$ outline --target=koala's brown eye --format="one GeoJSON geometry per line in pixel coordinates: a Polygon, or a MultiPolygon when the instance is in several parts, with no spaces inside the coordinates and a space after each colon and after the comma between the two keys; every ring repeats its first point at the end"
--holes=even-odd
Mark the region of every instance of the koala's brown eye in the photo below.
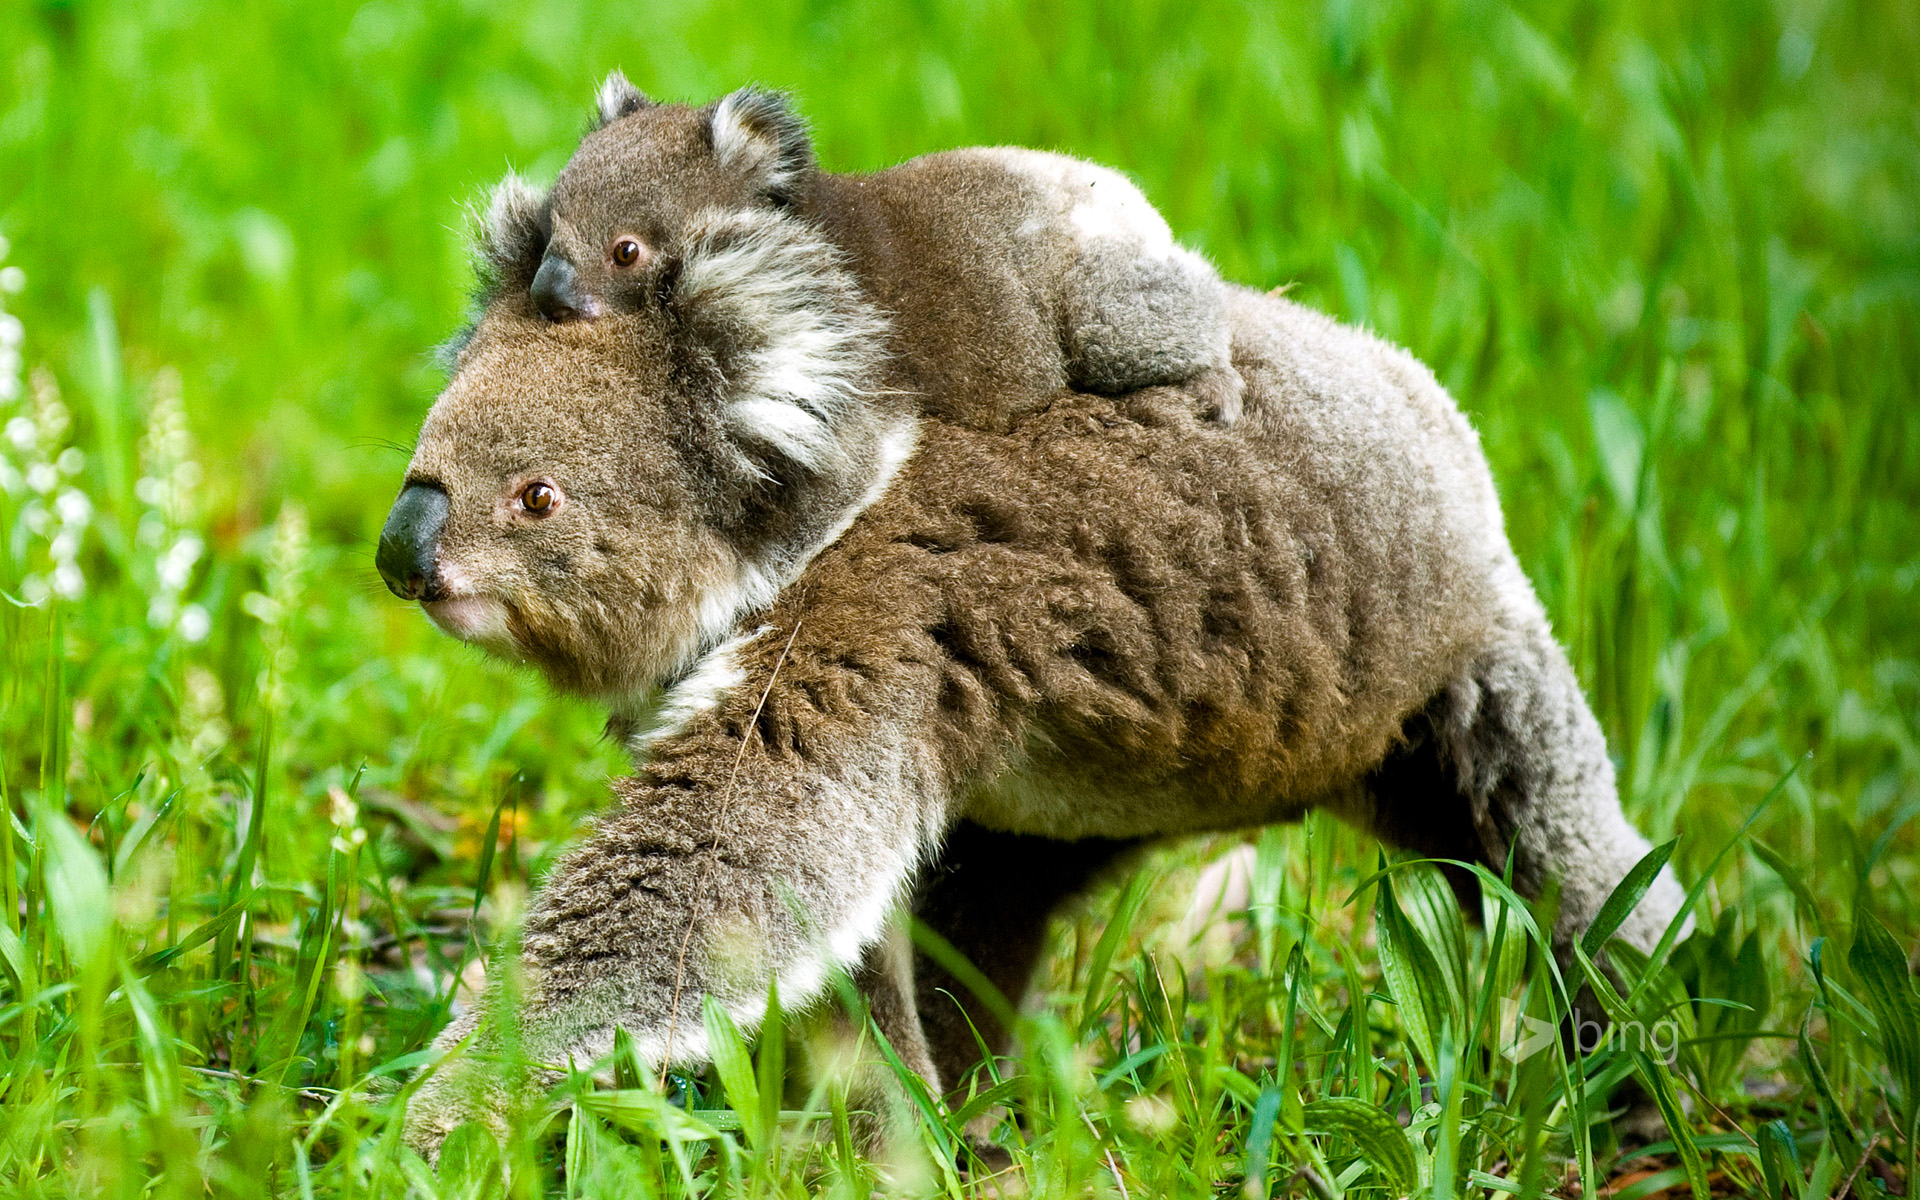
{"type": "Polygon", "coordinates": [[[622,238],[616,242],[613,248],[612,256],[616,265],[624,267],[630,266],[637,261],[640,256],[641,247],[638,241],[632,238],[622,238]]]}
{"type": "Polygon", "coordinates": [[[551,512],[557,499],[557,493],[550,485],[537,481],[526,485],[520,496],[521,505],[529,513],[536,516],[545,516],[551,512]]]}

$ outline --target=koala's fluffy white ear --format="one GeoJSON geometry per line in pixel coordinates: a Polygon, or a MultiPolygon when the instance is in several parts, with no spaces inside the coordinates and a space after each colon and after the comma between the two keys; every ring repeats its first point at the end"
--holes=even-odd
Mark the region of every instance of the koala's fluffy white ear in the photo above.
{"type": "Polygon", "coordinates": [[[620,70],[616,69],[609,73],[596,93],[596,129],[624,117],[653,106],[653,102],[628,80],[620,70]]]}
{"type": "Polygon", "coordinates": [[[490,193],[483,211],[477,213],[475,247],[483,289],[524,286],[531,279],[551,233],[547,191],[532,185],[511,171],[490,193]]]}
{"type": "Polygon", "coordinates": [[[885,358],[885,323],[832,247],[811,225],[782,212],[763,209],[713,213],[693,231],[677,264],[668,262],[665,302],[677,315],[674,324],[716,363],[723,389],[719,399],[726,430],[748,460],[750,473],[764,480],[839,473],[850,465],[852,449],[874,418],[868,400],[885,358]]]}
{"type": "Polygon", "coordinates": [[[805,123],[792,110],[785,95],[748,86],[716,102],[710,119],[714,150],[723,164],[744,166],[758,175],[766,195],[778,203],[792,202],[815,165],[812,147],[805,123]]]}

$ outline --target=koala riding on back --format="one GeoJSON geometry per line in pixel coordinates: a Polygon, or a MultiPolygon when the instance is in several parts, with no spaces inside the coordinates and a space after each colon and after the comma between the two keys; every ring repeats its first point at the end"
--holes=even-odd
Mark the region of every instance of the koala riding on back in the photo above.
{"type": "Polygon", "coordinates": [[[937,414],[1000,429],[1067,387],[1114,395],[1158,384],[1185,384],[1229,421],[1237,410],[1240,384],[1228,360],[1224,284],[1203,257],[1177,244],[1163,218],[1125,175],[1062,155],[1012,148],[970,148],[930,154],[870,175],[838,175],[818,168],[804,125],[777,94],[746,88],[705,107],[652,103],[616,71],[599,90],[596,123],[548,193],[509,180],[495,194],[486,254],[503,290],[518,291],[547,319],[565,323],[634,308],[682,267],[684,248],[723,223],[773,236],[798,223],[831,246],[874,305],[889,317],[884,339],[907,385],[937,414]]]}
{"type": "MultiPolygon", "coordinates": [[[[774,984],[789,1011],[823,998],[833,972],[850,973],[898,1056],[939,1092],[964,1090],[981,1051],[1004,1052],[1011,1032],[966,987],[903,941],[903,913],[937,931],[1015,1006],[1030,986],[1050,916],[1108,866],[1166,836],[1292,820],[1320,807],[1417,853],[1508,869],[1522,894],[1559,893],[1554,939],[1566,947],[1648,847],[1622,815],[1603,735],[1511,549],[1477,436],[1428,370],[1402,351],[1276,296],[1224,285],[1176,249],[1129,184],[1081,163],[1011,151],[950,152],[862,178],[818,173],[783,108],[750,91],[701,109],[650,106],[616,77],[601,94],[601,120],[545,197],[510,182],[498,195],[483,240],[481,309],[428,416],[378,548],[381,574],[443,629],[606,704],[636,763],[607,810],[532,895],[515,957],[493,963],[487,992],[437,1040],[450,1054],[420,1083],[407,1111],[408,1140],[428,1154],[463,1120],[507,1127],[555,1070],[605,1063],[624,1028],[647,1069],[704,1062],[707,998],[751,1031],[774,984]],[[1243,385],[1236,417],[1221,400],[1225,373],[1243,385]]],[[[1649,948],[1681,902],[1664,872],[1619,933],[1649,948]]]]}

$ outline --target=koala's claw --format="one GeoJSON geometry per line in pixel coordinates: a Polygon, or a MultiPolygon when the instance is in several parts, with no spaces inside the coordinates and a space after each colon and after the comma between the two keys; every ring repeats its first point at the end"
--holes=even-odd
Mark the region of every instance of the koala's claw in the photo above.
{"type": "Polygon", "coordinates": [[[1237,370],[1229,366],[1203,370],[1184,385],[1186,390],[1197,400],[1208,419],[1222,425],[1233,425],[1242,413],[1245,381],[1237,370]]]}

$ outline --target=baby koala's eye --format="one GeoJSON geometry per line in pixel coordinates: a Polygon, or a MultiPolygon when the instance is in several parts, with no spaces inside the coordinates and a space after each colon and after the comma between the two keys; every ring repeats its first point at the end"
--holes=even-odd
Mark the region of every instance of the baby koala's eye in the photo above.
{"type": "Polygon", "coordinates": [[[529,514],[540,517],[544,517],[552,512],[558,499],[558,493],[550,484],[536,480],[525,487],[519,497],[521,507],[529,514]]]}
{"type": "Polygon", "coordinates": [[[615,242],[612,252],[612,257],[615,264],[622,267],[632,266],[638,260],[641,254],[641,245],[635,238],[624,237],[615,242]]]}

